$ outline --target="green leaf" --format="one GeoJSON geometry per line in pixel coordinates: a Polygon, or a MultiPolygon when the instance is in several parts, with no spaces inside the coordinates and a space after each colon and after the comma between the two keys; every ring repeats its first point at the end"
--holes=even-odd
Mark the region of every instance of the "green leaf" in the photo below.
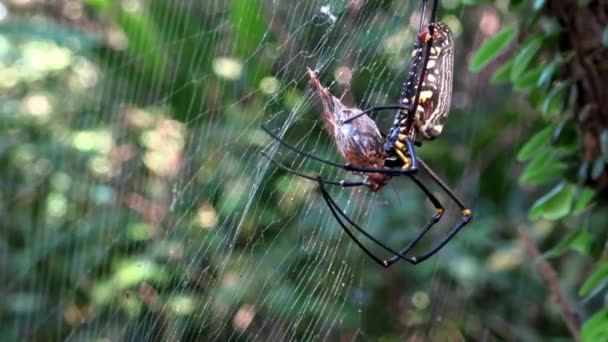
{"type": "Polygon", "coordinates": [[[591,111],[596,107],[592,104],[588,104],[584,106],[579,113],[578,118],[579,121],[582,122],[586,122],[589,117],[591,113],[591,111]]]}
{"type": "Polygon", "coordinates": [[[565,154],[568,153],[575,153],[578,149],[578,132],[573,120],[567,116],[564,120],[563,118],[560,123],[556,125],[554,130],[552,133],[550,141],[551,145],[555,147],[559,147],[561,152],[565,154]]]}
{"type": "Polygon", "coordinates": [[[543,254],[542,259],[548,259],[560,256],[569,250],[575,250],[585,255],[589,255],[590,245],[591,247],[592,242],[591,238],[587,231],[580,229],[567,235],[561,239],[559,243],[543,254]]]}
{"type": "Polygon", "coordinates": [[[549,93],[542,104],[541,111],[546,118],[552,114],[560,112],[563,107],[564,101],[565,92],[570,84],[569,80],[557,84],[549,93]]]}
{"type": "Polygon", "coordinates": [[[602,45],[605,45],[603,46],[608,47],[608,25],[606,26],[605,26],[602,32],[602,45]]]}
{"type": "Polygon", "coordinates": [[[582,341],[586,342],[601,341],[608,341],[608,307],[601,310],[596,313],[584,323],[581,332],[582,341]]]}
{"type": "Polygon", "coordinates": [[[603,173],[605,168],[605,164],[603,158],[599,158],[594,161],[591,171],[591,177],[593,180],[597,180],[601,177],[603,173]]]}
{"type": "Polygon", "coordinates": [[[465,5],[476,5],[481,4],[488,3],[492,0],[462,0],[462,4],[465,5]]]}
{"type": "Polygon", "coordinates": [[[536,154],[523,171],[518,180],[520,184],[533,184],[537,185],[549,182],[561,176],[562,173],[567,169],[567,165],[558,159],[556,151],[552,149],[547,149],[536,154]]]}
{"type": "Polygon", "coordinates": [[[519,51],[514,60],[514,63],[511,72],[511,80],[514,82],[518,80],[524,73],[534,58],[540,50],[542,46],[543,38],[541,37],[534,37],[526,42],[520,47],[519,51]]]}
{"type": "Polygon", "coordinates": [[[562,182],[555,187],[548,193],[537,200],[529,210],[529,218],[532,220],[536,220],[540,218],[551,220],[557,220],[564,217],[570,213],[576,189],[574,185],[568,183],[562,182]]]}
{"type": "Polygon", "coordinates": [[[525,145],[521,148],[517,155],[517,161],[524,161],[529,159],[538,152],[545,146],[549,143],[549,139],[552,133],[553,127],[549,126],[537,133],[531,138],[527,141],[525,145]]]}
{"type": "Polygon", "coordinates": [[[536,86],[541,75],[544,70],[544,66],[539,66],[531,70],[530,70],[520,77],[514,82],[514,87],[517,91],[521,91],[528,90],[536,86]]]}
{"type": "Polygon", "coordinates": [[[590,167],[588,161],[582,161],[580,165],[579,166],[577,173],[577,183],[579,184],[583,184],[586,182],[589,175],[589,171],[590,167]]]}
{"type": "Polygon", "coordinates": [[[544,100],[546,95],[544,90],[543,89],[539,87],[535,87],[529,92],[528,97],[528,101],[529,103],[534,109],[539,110],[544,100]]]}
{"type": "Polygon", "coordinates": [[[539,78],[537,84],[540,87],[544,87],[550,85],[551,82],[553,78],[553,76],[559,65],[561,60],[560,58],[555,58],[549,63],[544,67],[544,69],[539,78]]]}
{"type": "Polygon", "coordinates": [[[603,130],[600,134],[600,148],[602,156],[605,162],[608,163],[608,130],[603,130]]]}
{"type": "Polygon", "coordinates": [[[544,6],[546,1],[544,0],[534,0],[533,5],[533,9],[536,11],[540,10],[544,6]]]}
{"type": "Polygon", "coordinates": [[[515,37],[517,32],[515,25],[510,25],[505,27],[492,38],[483,43],[472,59],[469,68],[471,72],[478,72],[504,52],[515,37]]]}
{"type": "Polygon", "coordinates": [[[588,295],[592,292],[599,286],[603,283],[608,281],[608,262],[600,262],[600,263],[596,268],[595,266],[595,271],[590,275],[581,287],[579,291],[579,296],[584,297],[588,295]]]}
{"type": "Polygon", "coordinates": [[[586,6],[591,3],[592,0],[577,0],[577,5],[578,3],[579,7],[583,7],[586,6]]]}
{"type": "Polygon", "coordinates": [[[259,0],[231,0],[230,17],[233,31],[237,40],[233,45],[238,48],[236,50],[238,56],[244,58],[248,56],[255,51],[264,38],[266,30],[265,16],[259,0]]]}
{"type": "Polygon", "coordinates": [[[510,60],[497,69],[492,76],[490,80],[491,85],[492,84],[496,84],[505,83],[510,81],[510,77],[511,69],[513,63],[513,59],[510,59],[510,60]]]}

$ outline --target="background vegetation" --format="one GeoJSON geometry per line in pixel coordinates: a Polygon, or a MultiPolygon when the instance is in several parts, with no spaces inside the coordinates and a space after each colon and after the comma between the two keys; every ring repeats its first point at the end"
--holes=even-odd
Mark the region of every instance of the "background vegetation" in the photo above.
{"type": "MultiPolygon", "coordinates": [[[[415,14],[416,2],[389,1],[324,3],[256,0],[215,1],[9,0],[0,2],[0,149],[1,167],[0,222],[0,340],[86,340],[102,338],[132,340],[287,339],[436,340],[608,340],[608,275],[605,201],[608,155],[608,122],[605,112],[608,32],[606,6],[600,1],[519,1],[443,0],[439,16],[452,27],[457,37],[454,106],[443,137],[422,147],[419,153],[452,184],[475,212],[475,221],[433,260],[416,267],[400,263],[389,270],[379,269],[343,235],[320,199],[316,185],[280,171],[257,154],[262,149],[303,170],[338,177],[335,173],[276,148],[258,126],[267,122],[276,132],[287,127],[287,141],[338,161],[335,149],[319,123],[319,102],[308,86],[304,66],[321,67],[320,78],[336,94],[345,94],[345,102],[364,107],[398,98],[414,33],[406,28],[415,14]]],[[[374,197],[366,191],[331,190],[338,200],[365,226],[397,249],[431,213],[416,189],[397,179],[395,186],[374,197]]],[[[458,216],[446,216],[444,226],[432,238],[437,239],[458,216]]],[[[392,119],[379,116],[380,127],[388,127],[392,119]]]]}

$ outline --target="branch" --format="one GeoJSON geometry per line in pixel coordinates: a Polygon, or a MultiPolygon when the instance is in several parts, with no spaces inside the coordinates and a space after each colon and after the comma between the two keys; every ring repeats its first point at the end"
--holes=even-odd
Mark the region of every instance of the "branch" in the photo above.
{"type": "Polygon", "coordinates": [[[523,242],[525,251],[531,259],[535,261],[535,266],[541,277],[546,288],[547,288],[556,304],[558,305],[562,318],[575,341],[580,341],[580,321],[577,315],[568,304],[560,288],[558,275],[550,263],[545,260],[540,258],[541,255],[537,247],[526,228],[519,225],[518,230],[519,239],[523,242]]]}

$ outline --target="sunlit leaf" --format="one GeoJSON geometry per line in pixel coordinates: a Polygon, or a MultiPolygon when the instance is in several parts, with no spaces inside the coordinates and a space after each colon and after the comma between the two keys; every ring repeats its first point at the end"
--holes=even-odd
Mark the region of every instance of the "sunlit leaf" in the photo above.
{"type": "Polygon", "coordinates": [[[236,42],[234,43],[240,57],[244,58],[251,54],[261,42],[263,40],[266,26],[264,19],[264,13],[258,0],[234,0],[230,2],[232,6],[230,10],[232,25],[232,29],[235,30],[236,42]]]}
{"type": "Polygon", "coordinates": [[[560,62],[561,61],[557,58],[545,65],[545,66],[538,80],[537,85],[541,87],[545,87],[545,86],[549,85],[552,80],[556,70],[560,62]]]}
{"type": "Polygon", "coordinates": [[[608,163],[608,129],[607,131],[606,129],[601,132],[600,137],[600,148],[602,156],[605,162],[608,163]]]}
{"type": "Polygon", "coordinates": [[[574,185],[563,182],[556,186],[549,192],[537,200],[529,210],[529,219],[536,220],[540,218],[544,218],[550,220],[557,220],[564,217],[570,213],[576,189],[574,185]]]}
{"type": "Polygon", "coordinates": [[[528,90],[536,86],[541,75],[544,69],[544,66],[540,66],[528,71],[514,82],[514,89],[519,91],[523,91],[528,90]]]}
{"type": "Polygon", "coordinates": [[[513,63],[513,59],[511,59],[506,63],[504,64],[495,71],[490,80],[491,85],[492,84],[496,84],[505,83],[510,81],[510,77],[511,69],[513,63]]]}
{"type": "Polygon", "coordinates": [[[591,177],[593,180],[597,180],[601,177],[604,172],[605,167],[605,163],[603,159],[601,158],[597,158],[593,163],[591,170],[591,177]]]}
{"type": "Polygon", "coordinates": [[[540,37],[535,37],[525,43],[518,49],[518,53],[515,57],[513,66],[511,70],[511,80],[515,82],[524,75],[530,64],[539,51],[542,46],[543,39],[540,37]]]}
{"type": "Polygon", "coordinates": [[[506,27],[505,27],[492,38],[485,42],[478,50],[472,59],[469,68],[472,72],[477,72],[479,71],[505,51],[508,46],[516,36],[517,30],[515,25],[511,25],[506,27]]]}
{"type": "Polygon", "coordinates": [[[545,147],[549,142],[550,137],[552,132],[552,128],[553,127],[549,126],[537,133],[531,138],[527,141],[525,145],[521,148],[517,155],[517,161],[524,161],[532,158],[535,154],[539,152],[541,148],[545,147]]]}
{"type": "Polygon", "coordinates": [[[553,114],[560,112],[563,106],[564,102],[564,96],[568,86],[570,85],[570,82],[561,82],[553,88],[549,93],[545,99],[542,105],[541,111],[546,117],[553,114]]]}
{"type": "Polygon", "coordinates": [[[536,11],[540,10],[545,4],[546,0],[534,0],[533,5],[533,9],[536,11]]]}
{"type": "Polygon", "coordinates": [[[590,235],[586,231],[582,229],[578,229],[562,238],[559,243],[543,254],[542,258],[547,259],[552,258],[560,256],[569,250],[575,250],[581,253],[581,254],[588,255],[592,241],[590,235]]]}
{"type": "Polygon", "coordinates": [[[581,336],[583,341],[608,341],[608,308],[604,308],[596,313],[583,324],[581,332],[581,336]]]}
{"type": "Polygon", "coordinates": [[[537,184],[535,185],[546,183],[559,177],[567,168],[566,164],[560,161],[557,157],[555,151],[550,148],[539,153],[531,160],[522,173],[518,180],[520,184],[537,184]]]}
{"type": "Polygon", "coordinates": [[[462,0],[463,5],[477,5],[491,2],[491,0],[462,0]]]}
{"type": "Polygon", "coordinates": [[[608,262],[600,262],[600,264],[596,266],[594,271],[587,279],[581,287],[579,291],[579,296],[584,297],[588,295],[596,289],[596,288],[604,283],[608,282],[608,262]]]}
{"type": "Polygon", "coordinates": [[[577,180],[578,184],[584,184],[587,180],[588,179],[590,166],[588,161],[583,160],[580,164],[578,169],[577,176],[577,180]]]}

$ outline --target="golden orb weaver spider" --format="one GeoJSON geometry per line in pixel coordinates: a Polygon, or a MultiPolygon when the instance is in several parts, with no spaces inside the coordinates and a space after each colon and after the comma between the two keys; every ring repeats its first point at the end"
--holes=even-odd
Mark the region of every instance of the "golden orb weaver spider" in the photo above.
{"type": "Polygon", "coordinates": [[[412,55],[411,67],[403,86],[398,104],[372,107],[364,111],[346,106],[321,85],[314,72],[309,69],[310,82],[322,99],[326,128],[333,136],[339,151],[347,162],[343,164],[324,159],[290,145],[262,124],[262,129],[279,143],[303,156],[322,163],[361,175],[362,181],[331,180],[305,174],[279,163],[262,151],[262,155],[282,169],[301,177],[318,182],[322,196],[333,215],[348,236],[372,259],[381,266],[388,268],[400,259],[415,264],[425,261],[446,245],[472,218],[472,211],[466,207],[451,189],[416,153],[415,147],[423,144],[417,138],[432,140],[442,133],[443,126],[449,112],[452,88],[453,58],[453,36],[447,25],[435,21],[438,0],[434,0],[430,14],[429,23],[423,27],[429,0],[422,0],[422,8],[417,40],[412,55]],[[324,185],[347,187],[367,186],[371,191],[378,191],[395,176],[407,176],[419,187],[435,208],[436,212],[412,240],[399,251],[392,249],[367,232],[356,223],[341,209],[328,192],[324,185]],[[458,206],[462,213],[461,219],[446,235],[423,254],[416,256],[406,256],[441,218],[445,210],[438,199],[417,176],[419,169],[424,170],[435,184],[458,206]],[[375,123],[367,114],[390,109],[398,109],[392,128],[386,138],[382,137],[375,123]],[[380,259],[366,247],[347,226],[347,224],[392,255],[389,259],[380,259]]]}

